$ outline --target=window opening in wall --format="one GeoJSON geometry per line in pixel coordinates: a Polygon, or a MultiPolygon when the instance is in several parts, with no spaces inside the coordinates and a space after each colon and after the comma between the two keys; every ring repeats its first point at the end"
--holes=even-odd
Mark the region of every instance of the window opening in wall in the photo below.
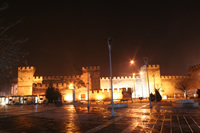
{"type": "Polygon", "coordinates": [[[81,94],[81,100],[86,100],[86,95],[85,94],[81,94]]]}

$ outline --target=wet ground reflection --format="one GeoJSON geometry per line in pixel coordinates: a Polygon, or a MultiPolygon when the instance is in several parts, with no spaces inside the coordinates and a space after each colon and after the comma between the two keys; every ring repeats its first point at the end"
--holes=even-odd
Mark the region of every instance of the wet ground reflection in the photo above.
{"type": "Polygon", "coordinates": [[[153,103],[153,107],[151,110],[148,103],[131,103],[128,108],[115,109],[115,113],[116,117],[111,118],[111,109],[107,109],[107,105],[91,105],[88,111],[87,105],[67,105],[60,107],[42,105],[12,106],[1,106],[0,111],[0,132],[89,132],[110,132],[148,132],[179,132],[183,131],[192,132],[199,132],[200,126],[200,109],[193,109],[173,108],[167,103],[161,102],[159,103],[153,103]]]}

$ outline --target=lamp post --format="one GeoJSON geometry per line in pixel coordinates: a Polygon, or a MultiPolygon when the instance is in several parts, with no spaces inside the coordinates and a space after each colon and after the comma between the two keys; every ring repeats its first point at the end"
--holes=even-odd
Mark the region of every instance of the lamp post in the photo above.
{"type": "Polygon", "coordinates": [[[143,94],[143,89],[142,80],[141,76],[143,75],[143,72],[140,72],[140,79],[142,91],[142,99],[144,97],[143,94]]]}
{"type": "Polygon", "coordinates": [[[112,68],[111,55],[111,46],[112,38],[106,38],[109,50],[109,54],[110,68],[110,79],[111,83],[110,81],[111,85],[111,97],[112,111],[112,117],[116,116],[115,115],[114,109],[113,96],[113,92],[112,79],[112,68]]]}
{"type": "Polygon", "coordinates": [[[155,97],[155,102],[157,102],[156,92],[155,81],[155,74],[153,74],[154,80],[154,85],[155,97]]]}
{"type": "Polygon", "coordinates": [[[73,103],[75,103],[75,85],[73,85],[73,103]]]}
{"type": "Polygon", "coordinates": [[[72,83],[70,84],[69,85],[69,89],[72,89],[72,99],[74,103],[75,101],[75,87],[73,83],[72,83]]]}
{"type": "Polygon", "coordinates": [[[135,96],[136,99],[136,95],[135,84],[135,73],[133,73],[133,90],[131,93],[131,99],[133,104],[133,102],[132,93],[134,90],[135,96]]]}
{"type": "Polygon", "coordinates": [[[87,68],[87,83],[88,95],[88,107],[87,105],[88,109],[90,108],[89,103],[89,68],[87,68]]]}
{"type": "Polygon", "coordinates": [[[148,88],[149,94],[150,108],[152,108],[151,99],[150,92],[149,83],[148,70],[148,57],[144,57],[143,59],[146,66],[147,74],[148,88]]]}
{"type": "MultiPolygon", "coordinates": [[[[136,97],[135,84],[135,73],[133,73],[133,90],[131,90],[131,100],[133,104],[133,99],[132,94],[134,90],[135,95],[135,99],[136,97]]],[[[130,64],[133,65],[135,63],[134,60],[130,60],[130,64]]]]}

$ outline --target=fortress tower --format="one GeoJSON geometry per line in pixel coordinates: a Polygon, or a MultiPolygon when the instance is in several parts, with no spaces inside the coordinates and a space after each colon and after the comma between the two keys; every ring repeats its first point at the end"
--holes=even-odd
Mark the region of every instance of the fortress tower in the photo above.
{"type": "Polygon", "coordinates": [[[32,90],[33,78],[35,71],[35,67],[31,66],[32,67],[18,67],[18,82],[17,95],[32,95],[32,90]]]}
{"type": "MultiPolygon", "coordinates": [[[[91,82],[91,89],[94,91],[95,90],[99,91],[100,89],[100,66],[94,66],[92,67],[93,66],[89,67],[89,70],[91,82]]],[[[87,72],[87,67],[85,68],[86,67],[82,67],[82,70],[83,74],[87,72]]]]}
{"type": "MultiPolygon", "coordinates": [[[[153,93],[155,92],[154,87],[157,89],[160,89],[161,87],[160,71],[160,66],[158,65],[148,65],[148,71],[149,83],[150,93],[153,92],[153,93]]],[[[143,71],[143,75],[141,77],[142,83],[143,81],[143,85],[146,89],[147,95],[148,97],[148,85],[147,72],[147,68],[145,64],[144,67],[143,65],[140,69],[142,73],[143,71]]]]}
{"type": "MultiPolygon", "coordinates": [[[[89,78],[89,88],[91,96],[90,99],[97,99],[110,98],[110,77],[102,78],[100,76],[100,67],[98,66],[82,67],[82,75],[66,76],[38,76],[34,77],[35,67],[18,67],[18,82],[17,95],[43,95],[48,87],[49,84],[52,83],[54,88],[58,88],[64,97],[68,97],[72,98],[72,89],[69,89],[69,85],[73,80],[77,79],[84,80],[86,87],[82,87],[75,90],[76,96],[76,100],[80,100],[87,99],[88,95],[87,86],[88,80],[89,78]],[[87,71],[88,68],[89,74],[87,71]]],[[[196,89],[200,87],[200,65],[191,66],[188,71],[189,74],[184,76],[160,76],[160,65],[148,65],[149,89],[148,90],[147,67],[148,66],[144,65],[139,70],[144,73],[139,76],[121,77],[113,77],[114,98],[119,99],[123,98],[122,92],[125,88],[126,92],[132,89],[133,90],[132,97],[136,98],[141,97],[149,97],[149,90],[150,88],[150,93],[155,93],[155,88],[158,89],[161,95],[171,96],[178,95],[183,95],[183,92],[178,92],[175,87],[176,83],[183,78],[193,78],[195,82],[196,87],[187,92],[192,96],[196,93],[196,89]]]]}

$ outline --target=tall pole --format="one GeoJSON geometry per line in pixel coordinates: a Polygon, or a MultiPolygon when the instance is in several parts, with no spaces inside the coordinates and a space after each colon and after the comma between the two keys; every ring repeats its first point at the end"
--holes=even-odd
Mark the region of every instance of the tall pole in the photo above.
{"type": "Polygon", "coordinates": [[[135,74],[134,77],[134,87],[135,99],[136,101],[136,95],[137,97],[136,92],[136,83],[135,74]]]}
{"type": "Polygon", "coordinates": [[[144,57],[143,60],[144,58],[144,63],[146,64],[147,76],[148,85],[149,97],[150,104],[150,108],[152,108],[151,99],[150,93],[149,82],[148,69],[148,57],[144,57]]]}
{"type": "Polygon", "coordinates": [[[75,85],[73,85],[73,102],[75,102],[75,85]]]}
{"type": "Polygon", "coordinates": [[[111,83],[110,81],[111,85],[111,97],[112,111],[112,117],[116,116],[115,115],[114,109],[113,96],[113,92],[112,79],[112,68],[111,55],[111,44],[112,38],[107,38],[107,41],[109,50],[109,54],[110,66],[110,79],[111,83]]]}
{"type": "Polygon", "coordinates": [[[136,94],[135,89],[135,79],[134,81],[135,77],[135,73],[133,73],[133,88],[131,94],[131,99],[133,104],[133,99],[132,95],[134,91],[135,97],[136,99],[136,95],[135,92],[136,94]]]}
{"type": "MultiPolygon", "coordinates": [[[[131,100],[133,104],[133,98],[132,95],[134,91],[135,94],[135,99],[136,97],[135,84],[135,79],[134,81],[135,77],[135,73],[133,73],[133,87],[131,91],[131,100]]],[[[131,60],[130,63],[131,65],[134,64],[134,60],[131,60]]]]}
{"type": "Polygon", "coordinates": [[[88,110],[90,108],[89,103],[89,68],[87,66],[87,83],[88,95],[88,110]]]}
{"type": "Polygon", "coordinates": [[[156,92],[155,81],[155,74],[153,74],[154,78],[154,85],[155,97],[155,102],[157,102],[156,92]]]}
{"type": "MultiPolygon", "coordinates": [[[[142,87],[142,98],[145,96],[143,95],[143,85],[142,85],[142,79],[141,79],[141,87],[142,87]]],[[[141,78],[141,77],[140,77],[141,78]]]]}
{"type": "Polygon", "coordinates": [[[142,77],[142,72],[140,72],[140,80],[142,91],[142,99],[144,97],[143,90],[142,77]]]}

